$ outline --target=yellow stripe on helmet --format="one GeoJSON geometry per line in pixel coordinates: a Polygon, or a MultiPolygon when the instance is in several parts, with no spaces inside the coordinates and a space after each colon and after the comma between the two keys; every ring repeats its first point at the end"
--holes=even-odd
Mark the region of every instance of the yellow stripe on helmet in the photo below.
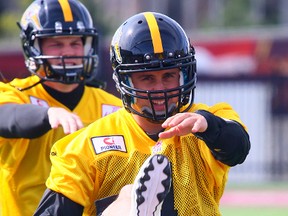
{"type": "Polygon", "coordinates": [[[68,2],[68,0],[58,0],[58,2],[59,2],[63,12],[64,18],[65,21],[67,22],[71,22],[73,21],[73,17],[70,5],[68,2]]]}
{"type": "Polygon", "coordinates": [[[39,22],[39,18],[35,13],[31,18],[34,22],[35,26],[36,24],[37,29],[40,29],[41,25],[39,22]]]}
{"type": "Polygon", "coordinates": [[[154,15],[150,12],[145,12],[144,15],[148,24],[150,30],[150,34],[152,39],[153,49],[154,47],[154,53],[163,53],[163,48],[162,41],[158,25],[154,15]]]}

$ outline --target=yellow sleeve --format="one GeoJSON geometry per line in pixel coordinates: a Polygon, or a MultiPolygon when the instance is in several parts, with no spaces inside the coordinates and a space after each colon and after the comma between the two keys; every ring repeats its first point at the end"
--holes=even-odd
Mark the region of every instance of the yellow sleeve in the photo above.
{"type": "Polygon", "coordinates": [[[95,172],[90,165],[94,159],[91,148],[86,146],[93,146],[86,143],[90,141],[84,128],[61,139],[54,144],[51,150],[50,157],[52,164],[51,172],[46,182],[46,186],[52,190],[64,195],[75,202],[79,203],[83,206],[91,205],[93,197],[95,197],[94,192],[94,186],[95,172]]]}
{"type": "Polygon", "coordinates": [[[0,82],[0,104],[11,103],[17,103],[21,104],[25,103],[29,103],[29,98],[24,94],[20,91],[13,87],[8,84],[7,84],[0,82]]]}

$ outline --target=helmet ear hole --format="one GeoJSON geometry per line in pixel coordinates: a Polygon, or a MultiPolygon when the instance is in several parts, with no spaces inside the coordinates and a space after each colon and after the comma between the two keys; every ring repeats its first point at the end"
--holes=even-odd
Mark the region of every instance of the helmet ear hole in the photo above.
{"type": "MultiPolygon", "coordinates": [[[[93,38],[88,36],[89,37],[82,38],[83,43],[84,47],[84,54],[87,55],[92,52],[94,51],[90,49],[93,49],[92,44],[93,38]]],[[[94,48],[96,48],[95,46],[94,48]]]]}
{"type": "Polygon", "coordinates": [[[37,38],[35,38],[33,45],[30,45],[31,56],[40,56],[42,52],[41,47],[41,40],[37,38]]]}

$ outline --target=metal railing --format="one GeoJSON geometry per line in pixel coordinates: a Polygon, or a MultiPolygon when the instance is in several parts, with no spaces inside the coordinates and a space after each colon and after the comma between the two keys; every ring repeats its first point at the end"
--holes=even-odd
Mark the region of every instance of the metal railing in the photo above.
{"type": "Polygon", "coordinates": [[[200,102],[212,105],[218,102],[228,102],[237,111],[241,119],[247,127],[250,136],[251,144],[251,149],[246,161],[242,164],[232,168],[230,172],[230,181],[248,182],[271,181],[281,181],[288,180],[288,77],[252,77],[199,77],[195,94],[195,103],[200,102]]]}

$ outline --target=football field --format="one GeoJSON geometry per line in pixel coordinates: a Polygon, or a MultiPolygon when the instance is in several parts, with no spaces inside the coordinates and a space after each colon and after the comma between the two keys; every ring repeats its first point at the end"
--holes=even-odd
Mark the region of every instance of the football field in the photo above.
{"type": "Polygon", "coordinates": [[[246,187],[234,188],[227,188],[221,200],[221,210],[222,216],[284,216],[288,216],[288,185],[284,184],[281,185],[277,184],[271,185],[266,185],[244,188],[246,187]]]}

